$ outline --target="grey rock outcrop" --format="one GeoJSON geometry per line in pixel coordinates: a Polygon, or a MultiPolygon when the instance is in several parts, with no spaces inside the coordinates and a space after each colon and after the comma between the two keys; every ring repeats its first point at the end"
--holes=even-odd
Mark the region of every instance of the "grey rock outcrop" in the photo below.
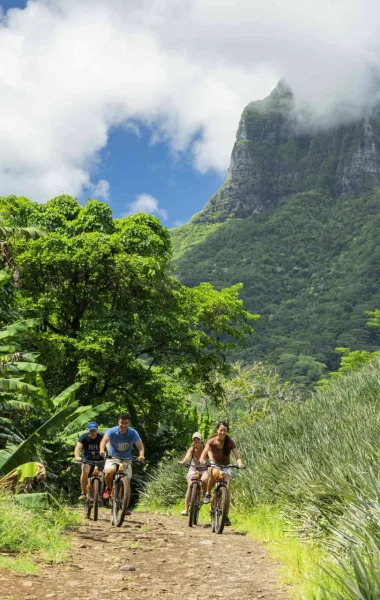
{"type": "Polygon", "coordinates": [[[232,218],[243,218],[273,207],[282,199],[296,193],[316,189],[326,189],[334,197],[351,193],[361,193],[380,183],[380,109],[376,108],[364,118],[353,123],[318,130],[301,125],[294,110],[293,94],[286,85],[281,81],[268,98],[250,103],[245,109],[241,118],[226,180],[202,211],[193,217],[193,222],[220,222],[232,218]]]}

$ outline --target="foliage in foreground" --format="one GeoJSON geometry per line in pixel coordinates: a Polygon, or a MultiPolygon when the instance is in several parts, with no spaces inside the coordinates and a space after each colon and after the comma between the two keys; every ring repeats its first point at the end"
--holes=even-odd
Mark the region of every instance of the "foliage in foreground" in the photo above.
{"type": "Polygon", "coordinates": [[[76,514],[65,509],[44,511],[30,511],[17,504],[11,496],[5,493],[1,493],[0,498],[0,551],[10,552],[37,553],[42,559],[56,562],[65,558],[68,548],[68,539],[62,533],[79,522],[79,518],[76,514]]]}
{"type": "MultiPolygon", "coordinates": [[[[252,513],[258,505],[280,506],[283,516],[293,523],[302,539],[311,539],[345,562],[347,573],[342,584],[346,589],[341,598],[372,600],[378,597],[375,582],[379,578],[377,554],[380,550],[379,522],[380,518],[380,474],[379,470],[380,454],[379,444],[380,434],[380,359],[376,358],[360,369],[338,379],[304,403],[289,405],[283,410],[233,433],[248,469],[234,480],[232,498],[235,509],[241,512],[252,513]],[[362,590],[359,596],[349,595],[349,586],[362,590]]],[[[145,493],[148,501],[151,489],[157,505],[161,499],[163,505],[177,501],[182,495],[176,484],[172,486],[170,479],[177,483],[180,474],[176,465],[163,465],[156,480],[148,485],[145,493]],[[165,489],[171,489],[173,494],[162,494],[165,489]]]]}

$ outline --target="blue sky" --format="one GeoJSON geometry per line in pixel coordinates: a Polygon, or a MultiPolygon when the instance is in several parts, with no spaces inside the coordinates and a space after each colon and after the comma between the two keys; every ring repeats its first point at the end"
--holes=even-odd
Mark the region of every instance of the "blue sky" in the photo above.
{"type": "MultiPolygon", "coordinates": [[[[109,133],[107,145],[95,157],[95,165],[90,172],[96,179],[105,180],[109,183],[109,195],[107,199],[116,218],[128,214],[128,205],[142,194],[148,194],[157,200],[158,206],[168,215],[161,221],[169,227],[177,226],[186,222],[205,205],[207,201],[223,182],[225,171],[212,169],[203,174],[194,168],[190,152],[186,149],[175,156],[166,142],[151,143],[152,130],[139,124],[139,134],[121,126],[113,128],[109,133]]],[[[27,2],[23,0],[0,0],[4,12],[11,8],[24,8],[27,2]]],[[[85,202],[86,198],[93,195],[85,190],[78,196],[81,202],[85,202]]],[[[29,195],[26,189],[25,195],[29,195]]]]}
{"type": "Polygon", "coordinates": [[[128,212],[128,206],[139,194],[148,194],[157,199],[158,205],[167,212],[168,218],[162,222],[171,227],[189,221],[192,215],[199,211],[205,204],[210,196],[216,191],[223,181],[223,175],[215,170],[202,175],[194,169],[188,152],[184,152],[179,157],[174,157],[165,143],[151,144],[151,130],[140,126],[140,135],[122,128],[115,129],[111,132],[107,146],[100,152],[100,161],[96,168],[96,179],[106,179],[110,185],[110,198],[109,202],[115,216],[119,217],[128,212]]]}

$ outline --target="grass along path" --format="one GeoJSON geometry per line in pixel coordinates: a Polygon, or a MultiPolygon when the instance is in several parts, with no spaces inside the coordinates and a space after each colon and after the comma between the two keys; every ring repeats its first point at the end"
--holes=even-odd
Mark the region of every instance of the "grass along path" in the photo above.
{"type": "Polygon", "coordinates": [[[73,600],[95,600],[120,592],[123,600],[163,598],[170,600],[201,600],[210,596],[217,598],[235,597],[241,600],[285,600],[289,598],[286,588],[278,583],[276,562],[269,558],[264,547],[253,540],[228,528],[223,535],[212,534],[210,528],[200,525],[190,530],[185,519],[177,517],[140,512],[134,512],[120,529],[111,526],[108,511],[102,509],[99,522],[85,521],[78,532],[72,535],[72,547],[67,561],[61,564],[43,564],[39,574],[24,575],[0,568],[0,600],[44,600],[49,597],[58,600],[69,597],[73,600]]]}

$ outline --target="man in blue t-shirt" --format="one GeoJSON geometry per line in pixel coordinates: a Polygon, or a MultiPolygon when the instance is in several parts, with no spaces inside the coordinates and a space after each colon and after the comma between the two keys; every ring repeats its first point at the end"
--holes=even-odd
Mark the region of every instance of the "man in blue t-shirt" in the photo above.
{"type": "Polygon", "coordinates": [[[100,445],[100,452],[101,456],[106,456],[105,449],[108,443],[108,457],[105,464],[105,481],[106,487],[103,494],[103,498],[109,498],[112,485],[113,476],[116,469],[116,465],[122,463],[123,467],[126,472],[129,479],[132,477],[132,466],[131,468],[133,444],[135,444],[139,451],[138,461],[144,462],[144,445],[139,435],[136,430],[130,427],[131,417],[129,413],[121,413],[118,418],[118,425],[109,429],[104,435],[100,445]]]}

